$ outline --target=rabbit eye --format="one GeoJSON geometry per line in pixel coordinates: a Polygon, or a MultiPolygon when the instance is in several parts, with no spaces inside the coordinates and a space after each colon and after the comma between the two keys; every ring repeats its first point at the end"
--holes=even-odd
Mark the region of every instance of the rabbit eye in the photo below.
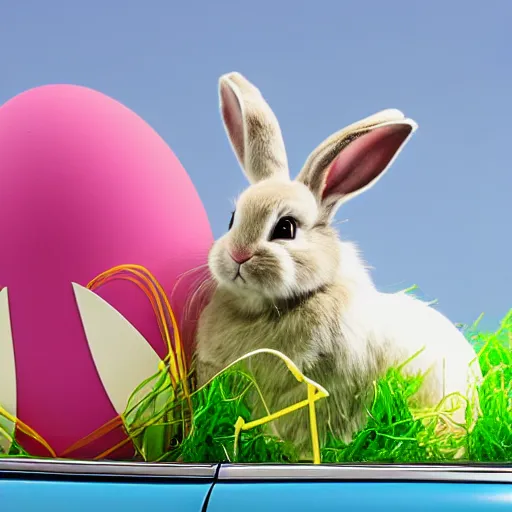
{"type": "Polygon", "coordinates": [[[232,227],[234,222],[235,211],[233,211],[229,222],[228,231],[231,230],[232,227]]]}
{"type": "Polygon", "coordinates": [[[270,240],[282,239],[286,239],[291,240],[295,239],[297,227],[297,222],[293,217],[287,216],[281,218],[277,223],[273,231],[270,240]]]}

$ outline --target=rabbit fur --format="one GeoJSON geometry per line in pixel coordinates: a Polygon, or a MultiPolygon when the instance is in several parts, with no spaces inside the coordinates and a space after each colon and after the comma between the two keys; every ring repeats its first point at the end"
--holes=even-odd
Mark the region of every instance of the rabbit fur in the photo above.
{"type": "MultiPolygon", "coordinates": [[[[387,170],[417,127],[415,122],[394,109],[384,110],[334,134],[313,151],[295,180],[290,179],[285,148],[278,121],[258,89],[238,72],[221,76],[219,83],[221,113],[230,142],[243,171],[251,184],[238,198],[229,231],[214,243],[209,254],[209,268],[217,287],[199,320],[195,358],[197,381],[201,386],[236,359],[253,350],[267,348],[279,350],[291,358],[303,373],[327,389],[330,396],[316,403],[321,443],[329,432],[347,442],[364,424],[375,381],[391,366],[401,364],[419,352],[403,369],[406,374],[425,373],[425,380],[415,398],[420,407],[435,406],[445,397],[453,393],[468,397],[474,410],[478,411],[478,397],[474,388],[481,376],[475,352],[463,335],[446,317],[425,303],[405,293],[382,293],[377,290],[355,244],[340,239],[331,222],[338,207],[375,184],[387,170]]],[[[248,363],[270,410],[275,411],[305,399],[305,387],[278,369],[279,362],[267,355],[256,357],[248,363]]],[[[310,436],[308,413],[306,408],[273,421],[274,432],[296,444],[305,454],[309,454],[310,436]]],[[[452,414],[453,422],[464,423],[466,400],[453,401],[458,409],[452,414]]]]}

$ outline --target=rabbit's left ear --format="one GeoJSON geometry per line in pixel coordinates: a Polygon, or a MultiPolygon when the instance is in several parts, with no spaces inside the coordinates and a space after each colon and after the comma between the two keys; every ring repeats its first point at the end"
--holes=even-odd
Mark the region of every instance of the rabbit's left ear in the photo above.
{"type": "Polygon", "coordinates": [[[255,183],[264,179],[278,176],[288,178],[288,163],[282,134],[275,115],[257,88],[239,73],[234,72],[222,76],[219,81],[220,108],[225,127],[234,151],[245,174],[251,183],[255,183]]]}
{"type": "Polygon", "coordinates": [[[317,199],[327,220],[331,218],[339,205],[360,194],[375,184],[389,168],[418,125],[412,119],[406,119],[400,111],[390,109],[371,116],[334,134],[325,141],[310,155],[297,179],[308,186],[317,199]]]}

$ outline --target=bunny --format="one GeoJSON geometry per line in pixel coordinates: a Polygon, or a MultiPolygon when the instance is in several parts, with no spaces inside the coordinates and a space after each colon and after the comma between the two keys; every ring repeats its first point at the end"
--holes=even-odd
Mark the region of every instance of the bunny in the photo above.
{"type": "MultiPolygon", "coordinates": [[[[290,179],[284,142],[277,119],[258,89],[239,73],[233,72],[219,79],[220,108],[227,134],[240,165],[251,185],[239,197],[226,234],[216,241],[210,250],[208,264],[215,283],[215,292],[199,318],[195,356],[197,383],[202,386],[233,361],[253,350],[264,348],[279,350],[291,358],[303,373],[327,389],[330,396],[317,404],[321,443],[329,432],[348,443],[364,424],[375,381],[392,366],[406,363],[403,371],[407,374],[426,373],[423,383],[415,398],[419,406],[434,406],[450,394],[458,407],[452,414],[453,423],[464,424],[467,400],[455,400],[460,395],[470,400],[474,410],[478,411],[477,384],[482,374],[474,350],[464,336],[447,318],[427,304],[406,293],[383,293],[377,290],[355,244],[341,240],[331,223],[338,208],[372,186],[382,177],[416,129],[416,123],[397,110],[385,110],[364,119],[332,135],[312,152],[295,180],[290,179]]],[[[304,384],[287,380],[276,369],[276,362],[267,356],[250,362],[251,370],[271,412],[305,399],[304,384]]],[[[304,453],[309,453],[310,437],[307,408],[299,412],[284,416],[274,422],[274,431],[284,439],[292,440],[304,453]]]]}

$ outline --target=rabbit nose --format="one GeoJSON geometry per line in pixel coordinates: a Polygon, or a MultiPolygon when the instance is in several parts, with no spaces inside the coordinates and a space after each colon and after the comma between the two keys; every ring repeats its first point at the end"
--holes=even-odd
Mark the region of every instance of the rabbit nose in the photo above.
{"type": "Polygon", "coordinates": [[[231,258],[237,263],[241,265],[249,260],[253,257],[253,253],[247,250],[232,249],[230,253],[231,258]]]}

